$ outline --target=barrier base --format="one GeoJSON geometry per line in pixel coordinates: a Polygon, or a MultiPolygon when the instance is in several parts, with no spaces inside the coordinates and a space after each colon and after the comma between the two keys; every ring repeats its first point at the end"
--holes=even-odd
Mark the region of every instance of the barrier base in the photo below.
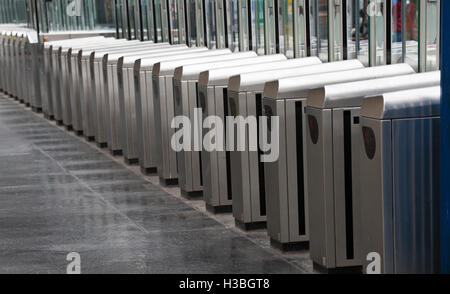
{"type": "Polygon", "coordinates": [[[295,242],[283,243],[271,238],[270,243],[271,247],[275,248],[281,251],[285,252],[300,251],[309,250],[309,242],[307,241],[299,242],[295,242]]]}
{"type": "Polygon", "coordinates": [[[121,150],[110,150],[111,155],[116,157],[117,156],[121,156],[123,155],[123,151],[121,150]]]}
{"type": "Polygon", "coordinates": [[[232,211],[232,205],[218,206],[213,206],[206,203],[206,210],[210,212],[211,213],[216,214],[231,213],[232,211]]]}
{"type": "Polygon", "coordinates": [[[147,168],[141,167],[141,173],[145,175],[149,175],[156,174],[157,172],[157,168],[147,168]]]}
{"type": "Polygon", "coordinates": [[[182,190],[181,191],[181,195],[185,198],[189,200],[198,199],[204,198],[203,197],[203,191],[195,191],[189,192],[182,190]]]}
{"type": "Polygon", "coordinates": [[[36,107],[32,106],[31,108],[33,112],[38,113],[42,113],[42,108],[38,107],[36,107]]]}
{"type": "Polygon", "coordinates": [[[124,160],[127,165],[138,165],[139,163],[139,159],[133,158],[129,159],[131,158],[126,158],[125,156],[124,160]]]}
{"type": "Polygon", "coordinates": [[[249,223],[245,223],[238,220],[235,220],[235,223],[236,227],[240,228],[241,230],[248,231],[264,229],[268,228],[267,227],[267,221],[249,223]]]}
{"type": "Polygon", "coordinates": [[[362,266],[346,267],[331,268],[327,268],[321,265],[314,262],[313,263],[313,268],[315,272],[326,274],[362,274],[362,266]]]}
{"type": "Polygon", "coordinates": [[[164,179],[160,177],[160,184],[166,186],[174,186],[178,185],[178,179],[164,179]]]}

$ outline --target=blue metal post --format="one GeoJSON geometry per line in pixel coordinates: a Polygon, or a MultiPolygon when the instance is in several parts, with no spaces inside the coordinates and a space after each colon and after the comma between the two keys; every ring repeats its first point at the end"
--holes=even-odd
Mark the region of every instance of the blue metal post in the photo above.
{"type": "Polygon", "coordinates": [[[441,123],[441,162],[440,160],[441,172],[440,215],[441,228],[441,271],[446,274],[450,274],[450,16],[450,0],[441,0],[441,66],[442,80],[441,85],[442,89],[441,108],[441,115],[440,119],[441,123]]]}

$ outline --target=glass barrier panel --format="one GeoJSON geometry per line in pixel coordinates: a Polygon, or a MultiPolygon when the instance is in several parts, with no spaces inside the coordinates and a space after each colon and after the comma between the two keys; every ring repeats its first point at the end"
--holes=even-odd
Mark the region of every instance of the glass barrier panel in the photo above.
{"type": "Polygon", "coordinates": [[[265,20],[264,25],[265,37],[267,38],[265,46],[265,54],[275,54],[276,52],[276,36],[275,28],[276,24],[275,19],[277,11],[275,11],[275,7],[274,2],[273,0],[266,0],[265,3],[265,20]]]}
{"type": "Polygon", "coordinates": [[[222,0],[219,0],[215,1],[216,31],[216,37],[217,41],[216,44],[218,48],[226,48],[227,43],[226,40],[227,37],[225,31],[225,13],[226,5],[225,7],[223,6],[227,4],[225,3],[227,2],[222,0]]]}
{"type": "Polygon", "coordinates": [[[293,12],[294,22],[293,31],[294,29],[293,38],[294,36],[295,57],[303,57],[307,56],[306,35],[307,27],[306,23],[307,19],[307,15],[306,14],[308,10],[305,5],[305,0],[293,0],[293,7],[294,11],[293,12]]]}
{"type": "Polygon", "coordinates": [[[146,0],[137,0],[140,1],[140,8],[142,16],[142,36],[144,41],[149,40],[151,40],[150,35],[150,31],[151,29],[149,21],[149,12],[148,1],[146,0]]]}
{"type": "Polygon", "coordinates": [[[426,49],[426,60],[425,71],[434,71],[439,69],[439,47],[440,17],[440,8],[439,10],[440,1],[428,1],[426,12],[426,49]]]}
{"type": "Polygon", "coordinates": [[[252,49],[250,48],[254,48],[252,43],[255,38],[251,36],[251,32],[255,30],[250,28],[254,26],[253,25],[252,10],[249,11],[249,6],[247,1],[239,1],[239,5],[240,5],[238,18],[239,28],[239,45],[241,51],[247,51],[252,49]]]}
{"type": "Polygon", "coordinates": [[[329,42],[333,41],[333,52],[330,52],[330,57],[329,55],[330,61],[335,61],[343,59],[342,36],[342,14],[345,8],[342,7],[342,0],[337,0],[331,2],[332,7],[328,7],[328,13],[332,18],[328,20],[332,26],[332,38],[330,38],[329,42]]]}
{"type": "Polygon", "coordinates": [[[161,5],[161,0],[154,0],[155,21],[155,26],[156,38],[157,42],[161,42],[163,41],[162,32],[162,23],[161,10],[162,12],[161,5]]]}
{"type": "Polygon", "coordinates": [[[256,12],[255,23],[255,33],[256,45],[255,49],[257,53],[261,55],[265,54],[265,46],[264,15],[264,0],[254,0],[255,6],[256,9],[254,11],[256,12]]]}
{"type": "Polygon", "coordinates": [[[317,40],[316,38],[317,55],[322,61],[327,62],[328,60],[328,37],[329,33],[328,28],[328,0],[320,0],[312,2],[317,2],[317,6],[315,7],[316,11],[317,21],[316,25],[317,27],[317,40]]]}
{"type": "Polygon", "coordinates": [[[226,3],[227,6],[225,11],[226,21],[226,27],[228,48],[234,52],[239,51],[239,9],[240,5],[239,4],[239,0],[227,0],[226,3]]]}
{"type": "Polygon", "coordinates": [[[205,23],[206,25],[206,29],[208,44],[208,48],[213,49],[217,48],[216,47],[216,30],[215,17],[215,13],[214,0],[208,0],[204,1],[205,5],[204,10],[205,8],[205,13],[206,19],[205,23]]]}
{"type": "Polygon", "coordinates": [[[181,44],[185,44],[186,42],[186,36],[187,32],[186,25],[186,18],[185,20],[186,14],[185,5],[185,1],[181,0],[177,0],[178,20],[178,25],[179,43],[181,44]]]}
{"type": "Polygon", "coordinates": [[[284,5],[280,8],[283,15],[283,28],[284,34],[280,34],[280,45],[283,44],[283,50],[280,48],[280,52],[282,52],[289,58],[294,58],[294,5],[293,0],[285,0],[279,2],[284,2],[284,5]],[[281,36],[283,36],[284,40],[281,40],[281,36]]]}
{"type": "Polygon", "coordinates": [[[407,16],[404,18],[405,22],[406,49],[405,62],[409,64],[417,71],[418,71],[419,54],[418,56],[419,49],[419,4],[420,6],[419,0],[406,0],[406,11],[402,12],[407,16]]]}

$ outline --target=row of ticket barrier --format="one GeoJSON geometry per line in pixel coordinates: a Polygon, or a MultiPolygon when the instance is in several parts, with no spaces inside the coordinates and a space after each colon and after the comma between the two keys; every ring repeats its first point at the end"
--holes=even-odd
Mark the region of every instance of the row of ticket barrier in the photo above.
{"type": "MultiPolygon", "coordinates": [[[[357,59],[324,64],[316,57],[287,60],[284,55],[257,56],[254,52],[232,53],[229,49],[212,50],[160,43],[119,40],[111,38],[93,37],[43,43],[35,50],[43,57],[29,58],[26,38],[3,33],[2,37],[1,58],[1,89],[62,125],[117,155],[123,155],[127,164],[139,164],[144,174],[156,172],[164,185],[178,184],[186,197],[203,196],[208,210],[214,213],[231,211],[239,227],[247,230],[266,227],[273,246],[286,250],[309,247],[311,258],[318,268],[327,270],[361,268],[366,272],[397,273],[434,273],[439,271],[439,150],[440,72],[417,74],[408,64],[402,64],[365,68],[357,59]],[[229,151],[225,147],[212,151],[175,151],[170,144],[177,129],[171,127],[175,116],[189,117],[191,122],[213,116],[223,118],[256,116],[278,117],[278,125],[269,123],[266,133],[262,132],[258,121],[258,141],[262,135],[279,141],[279,157],[274,162],[261,162],[264,150],[229,151]],[[33,78],[40,82],[33,89],[41,93],[30,96],[26,86],[33,84],[33,78]],[[197,116],[196,108],[201,108],[201,118],[197,116]]],[[[191,141],[192,149],[203,140],[206,132],[200,123],[191,125],[192,133],[199,130],[201,137],[191,141]]],[[[245,133],[247,148],[250,134],[245,133]]]]}

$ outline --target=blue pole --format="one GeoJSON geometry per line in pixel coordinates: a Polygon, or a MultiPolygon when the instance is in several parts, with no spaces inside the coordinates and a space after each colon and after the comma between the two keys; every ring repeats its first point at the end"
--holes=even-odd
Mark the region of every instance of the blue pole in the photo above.
{"type": "Polygon", "coordinates": [[[450,16],[450,0],[441,0],[441,69],[442,79],[441,84],[442,90],[440,123],[441,121],[441,154],[440,165],[441,169],[440,180],[441,184],[440,203],[441,257],[441,271],[446,274],[450,274],[450,16]]]}

